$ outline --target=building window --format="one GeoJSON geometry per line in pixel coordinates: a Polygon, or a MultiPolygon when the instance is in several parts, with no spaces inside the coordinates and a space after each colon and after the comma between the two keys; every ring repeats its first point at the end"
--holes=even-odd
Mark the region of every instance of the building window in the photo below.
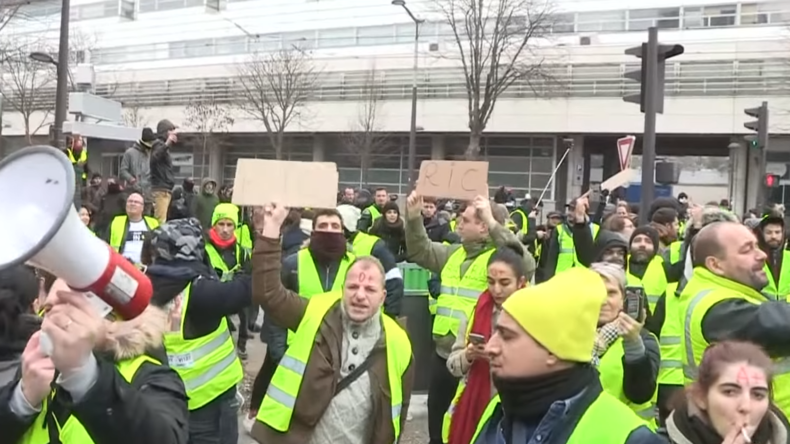
{"type": "Polygon", "coordinates": [[[630,10],[629,14],[628,29],[631,31],[646,30],[650,27],[655,26],[661,29],[678,29],[680,26],[680,8],[659,8],[657,9],[648,9],[630,10]]]}
{"type": "Polygon", "coordinates": [[[391,25],[386,25],[382,26],[377,26],[361,27],[357,28],[357,44],[361,46],[394,44],[395,40],[395,27],[391,25]]]}
{"type": "Polygon", "coordinates": [[[778,24],[790,22],[790,2],[786,1],[779,1],[781,2],[741,4],[741,9],[740,24],[745,25],[778,24]]]}
{"type": "Polygon", "coordinates": [[[148,12],[152,12],[156,11],[156,0],[139,0],[139,12],[142,13],[148,12]]]}
{"type": "Polygon", "coordinates": [[[356,42],[356,28],[336,28],[334,29],[327,29],[319,30],[317,43],[319,48],[348,47],[355,46],[356,42]]]}
{"type": "Polygon", "coordinates": [[[265,52],[272,52],[281,49],[282,37],[280,34],[267,34],[256,37],[251,37],[248,39],[249,43],[250,52],[254,53],[265,52]]]}
{"type": "Polygon", "coordinates": [[[316,44],[316,31],[312,30],[313,31],[301,31],[288,33],[284,33],[282,37],[283,39],[283,47],[287,49],[291,49],[294,47],[305,50],[314,49],[316,44]]]}
{"type": "Polygon", "coordinates": [[[736,20],[737,5],[723,5],[699,7],[685,7],[683,14],[683,25],[685,29],[712,27],[722,27],[735,26],[736,20]]]}
{"type": "Polygon", "coordinates": [[[575,18],[575,13],[561,13],[563,14],[558,14],[552,18],[550,22],[551,26],[551,32],[556,33],[572,33],[576,30],[574,28],[575,18]]]}
{"type": "Polygon", "coordinates": [[[577,32],[620,31],[625,31],[625,10],[618,11],[589,12],[577,14],[577,32]]]}
{"type": "Polygon", "coordinates": [[[120,16],[128,20],[135,20],[135,4],[133,0],[120,0],[119,13],[120,16]]]}
{"type": "Polygon", "coordinates": [[[216,55],[227,55],[244,54],[246,51],[247,36],[234,36],[236,37],[219,38],[214,41],[216,55]]]}

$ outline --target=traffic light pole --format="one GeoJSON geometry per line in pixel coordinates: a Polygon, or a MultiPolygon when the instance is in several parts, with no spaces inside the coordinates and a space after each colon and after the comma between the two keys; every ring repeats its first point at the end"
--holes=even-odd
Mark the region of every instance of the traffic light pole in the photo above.
{"type": "Polygon", "coordinates": [[[655,195],[655,182],[656,128],[657,102],[659,84],[658,79],[658,30],[655,26],[648,29],[648,40],[646,50],[646,67],[645,78],[646,82],[644,100],[644,128],[642,144],[642,169],[640,205],[640,224],[646,224],[650,222],[648,212],[655,195]]]}

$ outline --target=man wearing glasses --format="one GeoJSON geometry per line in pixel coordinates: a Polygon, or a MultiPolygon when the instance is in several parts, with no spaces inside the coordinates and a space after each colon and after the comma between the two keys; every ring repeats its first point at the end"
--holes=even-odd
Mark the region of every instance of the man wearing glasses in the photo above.
{"type": "Polygon", "coordinates": [[[117,251],[132,262],[136,264],[140,264],[143,245],[146,235],[159,226],[158,220],[152,217],[144,216],[144,200],[141,194],[135,193],[131,193],[127,199],[126,204],[126,214],[117,216],[112,221],[104,239],[107,242],[117,251]]]}

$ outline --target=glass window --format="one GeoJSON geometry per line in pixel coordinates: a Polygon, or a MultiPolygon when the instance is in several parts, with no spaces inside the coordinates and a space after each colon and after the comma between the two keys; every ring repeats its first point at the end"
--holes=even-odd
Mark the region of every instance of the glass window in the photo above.
{"type": "Polygon", "coordinates": [[[168,53],[170,58],[182,58],[186,57],[186,48],[185,50],[186,42],[170,42],[169,47],[168,53]]]}
{"type": "Polygon", "coordinates": [[[373,45],[382,45],[393,44],[395,41],[395,28],[391,25],[386,25],[382,26],[375,26],[361,27],[357,28],[357,44],[362,46],[373,45]]]}
{"type": "Polygon", "coordinates": [[[225,55],[242,54],[246,52],[246,48],[247,38],[244,36],[236,36],[232,37],[222,38],[215,39],[216,55],[225,55]]]}
{"type": "Polygon", "coordinates": [[[735,26],[737,5],[718,5],[716,6],[707,6],[702,8],[698,7],[688,7],[684,8],[684,28],[719,27],[735,26]]]}
{"type": "MultiPolygon", "coordinates": [[[[185,5],[182,7],[200,7],[205,6],[204,0],[186,0],[185,5]]],[[[224,8],[224,2],[220,0],[218,0],[215,4],[214,10],[216,11],[220,10],[224,8]]]]}
{"type": "Polygon", "coordinates": [[[741,4],[741,14],[740,23],[746,25],[753,25],[773,23],[786,23],[790,21],[790,2],[786,1],[754,4],[741,4]]]}
{"type": "Polygon", "coordinates": [[[179,9],[184,7],[184,0],[157,0],[157,4],[156,9],[157,11],[161,11],[179,9]]]}
{"type": "Polygon", "coordinates": [[[302,49],[311,49],[315,48],[316,40],[316,31],[300,31],[298,32],[285,33],[282,35],[283,41],[283,46],[290,49],[292,45],[302,49]]]}
{"type": "Polygon", "coordinates": [[[564,13],[562,14],[558,14],[552,18],[551,28],[554,33],[574,33],[575,13],[564,13]]]}
{"type": "Polygon", "coordinates": [[[266,34],[256,38],[250,37],[249,42],[250,52],[268,52],[280,50],[282,37],[280,34],[266,34]]]}
{"type": "Polygon", "coordinates": [[[629,30],[646,30],[652,26],[656,26],[661,29],[675,29],[679,28],[680,18],[680,8],[660,8],[656,9],[651,9],[629,10],[629,30]]]}
{"type": "Polygon", "coordinates": [[[156,11],[156,0],[139,0],[139,11],[142,13],[147,12],[151,12],[156,11]]]}
{"type": "Polygon", "coordinates": [[[318,31],[318,39],[317,43],[319,48],[346,47],[356,46],[356,28],[336,28],[334,29],[324,29],[318,31]]]}
{"type": "Polygon", "coordinates": [[[212,39],[201,39],[186,42],[185,49],[185,57],[202,57],[209,56],[213,55],[214,47],[214,43],[212,39]]]}
{"type": "Polygon", "coordinates": [[[625,30],[625,11],[622,10],[618,11],[588,12],[578,14],[577,23],[577,31],[582,32],[611,31],[621,31],[625,30]]]}
{"type": "Polygon", "coordinates": [[[120,9],[119,13],[121,17],[130,20],[134,20],[135,16],[135,6],[134,1],[128,0],[120,0],[120,9]]]}
{"type": "MultiPolygon", "coordinates": [[[[415,38],[415,24],[413,23],[397,24],[395,29],[396,35],[396,39],[397,43],[413,43],[415,38]]],[[[448,25],[448,30],[450,38],[454,38],[452,32],[448,25]]]]}

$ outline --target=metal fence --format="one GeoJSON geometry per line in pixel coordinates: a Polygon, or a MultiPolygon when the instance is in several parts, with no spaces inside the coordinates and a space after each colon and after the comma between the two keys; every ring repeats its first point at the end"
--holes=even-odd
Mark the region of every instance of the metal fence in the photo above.
{"type": "MultiPolygon", "coordinates": [[[[685,61],[667,64],[666,76],[666,96],[780,96],[790,94],[790,57],[759,60],[685,61]]],[[[623,77],[623,73],[639,67],[632,63],[613,64],[575,64],[546,66],[547,79],[518,81],[502,94],[501,98],[536,98],[598,97],[613,98],[636,92],[638,87],[636,83],[623,77]]],[[[212,77],[191,79],[151,81],[96,86],[96,94],[122,102],[126,106],[142,106],[147,107],[184,105],[192,101],[212,101],[220,103],[238,103],[245,99],[238,77],[212,77]]],[[[313,101],[355,101],[367,96],[369,71],[326,72],[321,75],[318,85],[311,95],[313,101]]],[[[419,95],[422,100],[466,99],[466,88],[463,73],[460,68],[420,69],[419,76],[419,95]]],[[[408,69],[379,71],[377,88],[383,100],[401,100],[410,98],[412,72],[408,69]]],[[[55,89],[42,88],[34,93],[25,92],[26,109],[54,107],[55,89]]],[[[19,90],[9,89],[6,84],[5,95],[12,108],[14,102],[20,101],[19,90]]]]}

